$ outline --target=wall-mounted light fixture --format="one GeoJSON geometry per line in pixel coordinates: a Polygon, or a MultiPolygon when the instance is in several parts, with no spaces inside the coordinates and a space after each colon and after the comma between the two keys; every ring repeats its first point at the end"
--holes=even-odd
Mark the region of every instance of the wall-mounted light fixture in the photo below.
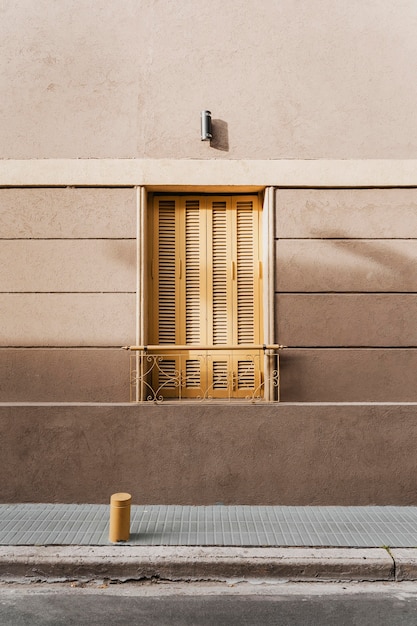
{"type": "Polygon", "coordinates": [[[212,137],[211,111],[207,110],[203,110],[201,113],[201,141],[209,141],[212,137]]]}

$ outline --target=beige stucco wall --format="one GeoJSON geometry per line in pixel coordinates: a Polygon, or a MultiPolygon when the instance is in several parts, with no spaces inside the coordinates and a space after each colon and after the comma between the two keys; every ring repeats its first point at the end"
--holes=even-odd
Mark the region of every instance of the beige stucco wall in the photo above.
{"type": "Polygon", "coordinates": [[[344,3],[331,0],[262,0],[210,0],[157,0],[98,0],[94,2],[41,0],[2,1],[0,24],[0,84],[3,95],[0,128],[0,158],[162,157],[215,159],[328,158],[415,158],[417,154],[417,119],[415,115],[417,55],[417,10],[414,0],[352,0],[344,3]],[[200,142],[199,121],[200,109],[212,110],[215,136],[212,144],[200,142]]]}
{"type": "Polygon", "coordinates": [[[416,279],[414,270],[416,189],[275,189],[275,340],[290,346],[281,354],[281,404],[124,404],[129,395],[129,354],[119,346],[136,342],[136,251],[138,197],[136,189],[71,188],[0,189],[0,214],[2,222],[0,316],[0,436],[5,451],[0,460],[0,501],[106,502],[111,491],[131,490],[136,502],[200,504],[224,503],[309,505],[415,504],[415,470],[416,403],[417,384],[416,279]]]}
{"type": "Polygon", "coordinates": [[[0,8],[0,86],[2,94],[0,139],[0,402],[24,404],[0,406],[0,431],[5,453],[1,459],[0,500],[107,501],[110,491],[130,489],[140,501],[197,503],[366,504],[415,504],[415,405],[381,406],[306,405],[310,402],[417,401],[416,270],[417,190],[377,188],[416,185],[417,9],[414,0],[309,0],[230,0],[127,0],[3,1],[0,8]],[[139,327],[137,258],[138,196],[132,185],[144,185],[149,189],[260,190],[268,186],[284,187],[275,194],[275,340],[289,346],[281,356],[282,400],[301,404],[227,407],[89,406],[91,402],[125,403],[129,394],[129,356],[119,346],[136,342],[139,327]],[[200,110],[209,108],[213,115],[213,141],[200,142],[200,110]],[[66,408],[65,401],[86,403],[66,408]],[[335,189],[331,187],[370,187],[366,189],[335,189]]]}
{"type": "Polygon", "coordinates": [[[129,401],[129,356],[120,347],[136,341],[136,288],[137,284],[136,241],[136,192],[133,188],[119,189],[89,188],[3,188],[0,194],[0,401],[30,402],[35,401],[129,401]]]}
{"type": "MultiPolygon", "coordinates": [[[[323,347],[293,348],[284,351],[280,358],[281,370],[281,397],[288,402],[344,402],[348,401],[361,402],[415,402],[417,385],[417,350],[413,348],[394,348],[390,347],[368,348],[344,348],[339,346],[328,348],[323,347]]],[[[339,410],[335,407],[335,414],[339,410]]]]}
{"type": "MultiPolygon", "coordinates": [[[[288,346],[281,355],[281,400],[293,402],[326,401],[417,401],[417,378],[416,290],[417,189],[373,189],[277,189],[275,193],[275,247],[274,341],[288,346]]],[[[0,188],[0,320],[0,402],[125,401],[129,400],[129,355],[120,346],[136,344],[140,285],[136,250],[138,195],[134,188],[66,188],[0,188]]]]}
{"type": "Polygon", "coordinates": [[[281,359],[282,397],[283,401],[415,401],[417,397],[417,381],[414,364],[417,358],[416,320],[417,316],[417,276],[415,272],[417,248],[417,230],[415,220],[417,205],[417,189],[376,189],[279,189],[276,193],[276,233],[275,329],[277,341],[288,346],[281,359]]]}

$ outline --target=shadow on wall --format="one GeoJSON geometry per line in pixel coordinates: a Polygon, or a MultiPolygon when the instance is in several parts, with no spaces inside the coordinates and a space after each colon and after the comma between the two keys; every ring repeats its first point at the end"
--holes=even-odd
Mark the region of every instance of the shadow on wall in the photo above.
{"type": "Polygon", "coordinates": [[[210,142],[210,146],[215,149],[220,151],[229,152],[229,144],[228,125],[225,121],[218,119],[212,119],[212,132],[213,136],[210,142]]]}
{"type": "MultiPolygon", "coordinates": [[[[414,259],[410,255],[395,248],[395,244],[399,241],[401,246],[401,240],[379,240],[359,239],[358,242],[363,244],[363,249],[357,248],[348,252],[354,257],[370,261],[377,266],[384,267],[388,277],[391,276],[394,282],[398,279],[405,283],[410,283],[410,290],[415,290],[417,278],[417,274],[414,259]]],[[[343,232],[339,232],[336,236],[327,240],[332,246],[337,246],[337,242],[341,240],[348,242],[349,240],[343,232]]],[[[384,291],[384,286],[376,284],[371,291],[384,291]]],[[[392,291],[396,292],[396,286],[394,283],[391,287],[392,291]]],[[[361,264],[356,270],[360,273],[361,269],[361,264]]]]}
{"type": "Polygon", "coordinates": [[[416,268],[417,244],[416,240],[350,239],[342,230],[327,238],[323,231],[319,231],[320,239],[309,239],[297,247],[297,239],[286,242],[277,258],[278,276],[282,277],[281,289],[277,289],[276,341],[293,347],[281,354],[281,400],[285,402],[389,402],[416,402],[416,384],[417,334],[415,330],[415,321],[417,314],[417,272],[416,268]]]}
{"type": "Polygon", "coordinates": [[[277,292],[314,293],[338,292],[383,293],[393,292],[412,293],[417,292],[417,240],[386,240],[354,239],[347,237],[342,231],[327,238],[322,232],[320,238],[300,239],[276,239],[277,287],[277,292]]]}

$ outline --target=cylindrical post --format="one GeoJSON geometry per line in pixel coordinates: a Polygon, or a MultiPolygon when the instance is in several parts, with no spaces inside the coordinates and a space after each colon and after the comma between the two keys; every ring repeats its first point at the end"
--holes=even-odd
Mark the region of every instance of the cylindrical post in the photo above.
{"type": "Polygon", "coordinates": [[[114,493],[110,499],[110,514],[109,537],[109,542],[127,541],[129,540],[130,532],[130,521],[131,499],[131,495],[127,493],[114,493]]]}

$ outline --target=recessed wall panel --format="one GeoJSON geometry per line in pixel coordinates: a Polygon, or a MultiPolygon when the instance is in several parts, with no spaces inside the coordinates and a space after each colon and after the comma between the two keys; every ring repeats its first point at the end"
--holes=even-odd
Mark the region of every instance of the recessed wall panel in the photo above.
{"type": "Polygon", "coordinates": [[[66,188],[0,188],[0,238],[10,239],[21,238],[69,238],[135,238],[136,226],[136,191],[132,188],[66,188]]]}
{"type": "Polygon", "coordinates": [[[413,240],[319,240],[296,240],[276,240],[276,290],[280,292],[417,292],[417,241],[413,240]]]}
{"type": "Polygon", "coordinates": [[[417,294],[281,294],[276,297],[276,338],[279,343],[294,347],[382,347],[417,346],[417,294]]]}
{"type": "Polygon", "coordinates": [[[305,238],[309,239],[334,238],[353,239],[404,238],[417,237],[417,188],[407,189],[276,189],[276,238],[305,238]]]}
{"type": "Polygon", "coordinates": [[[118,347],[135,343],[135,294],[37,294],[0,294],[0,346],[43,346],[47,347],[62,346],[113,346],[118,347]]]}
{"type": "Polygon", "coordinates": [[[73,349],[69,348],[51,349],[0,349],[0,402],[128,402],[130,393],[129,382],[129,352],[117,349],[73,349]]]}
{"type": "Polygon", "coordinates": [[[281,371],[281,401],[286,402],[417,402],[417,349],[375,349],[371,348],[363,349],[317,349],[289,349],[282,352],[280,357],[281,371]]]}
{"type": "Polygon", "coordinates": [[[134,240],[117,240],[5,240],[0,242],[0,292],[133,292],[136,288],[136,246],[134,240]]]}

